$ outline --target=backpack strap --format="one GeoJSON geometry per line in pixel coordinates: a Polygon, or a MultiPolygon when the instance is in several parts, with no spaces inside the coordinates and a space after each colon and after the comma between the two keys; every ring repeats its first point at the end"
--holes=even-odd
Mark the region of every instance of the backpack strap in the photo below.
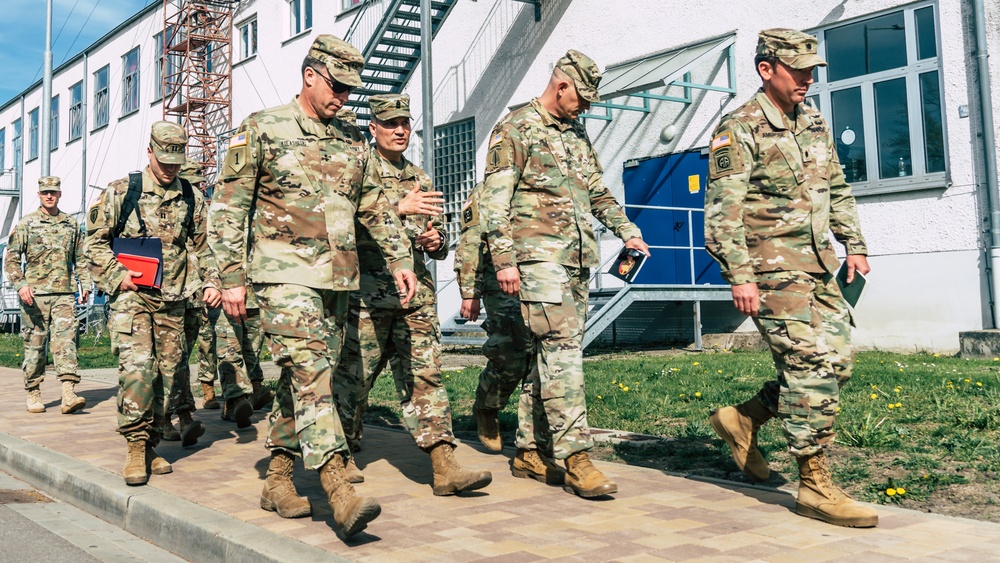
{"type": "Polygon", "coordinates": [[[182,189],[182,198],[187,205],[187,209],[183,225],[185,232],[190,233],[193,221],[193,217],[195,204],[195,200],[193,191],[193,187],[189,181],[178,176],[182,189]]]}
{"type": "Polygon", "coordinates": [[[124,230],[130,216],[134,211],[138,220],[141,234],[145,236],[147,229],[138,207],[138,203],[142,190],[142,177],[141,172],[133,172],[129,174],[129,183],[127,192],[124,200],[122,204],[118,220],[112,233],[112,238],[118,238],[124,230]]]}

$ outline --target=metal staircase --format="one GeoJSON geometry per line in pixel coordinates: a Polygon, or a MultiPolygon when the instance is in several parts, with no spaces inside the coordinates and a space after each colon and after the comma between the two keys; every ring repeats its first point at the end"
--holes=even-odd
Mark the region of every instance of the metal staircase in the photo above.
{"type": "MultiPolygon", "coordinates": [[[[420,0],[367,0],[356,16],[345,38],[362,52],[366,62],[361,75],[363,86],[354,90],[345,105],[356,113],[358,125],[365,131],[370,120],[368,99],[371,95],[401,92],[410,79],[421,58],[420,0]]],[[[431,2],[431,38],[435,36],[458,0],[436,0],[431,2]]]]}

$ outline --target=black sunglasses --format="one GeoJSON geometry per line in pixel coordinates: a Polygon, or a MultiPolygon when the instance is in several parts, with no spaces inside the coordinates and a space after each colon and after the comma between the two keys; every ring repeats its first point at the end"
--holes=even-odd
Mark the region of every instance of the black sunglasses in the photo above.
{"type": "Polygon", "coordinates": [[[353,89],[353,87],[331,79],[324,75],[316,69],[313,69],[316,75],[322,78],[328,85],[332,91],[336,94],[350,93],[353,89]]]}

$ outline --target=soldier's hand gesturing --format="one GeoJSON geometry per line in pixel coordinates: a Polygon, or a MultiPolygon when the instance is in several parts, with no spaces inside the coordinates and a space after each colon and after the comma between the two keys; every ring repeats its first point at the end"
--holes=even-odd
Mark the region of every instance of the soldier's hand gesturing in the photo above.
{"type": "Polygon", "coordinates": [[[758,287],[756,283],[752,282],[751,283],[741,284],[732,286],[732,294],[735,307],[742,313],[752,317],[756,317],[759,311],[760,301],[758,287]]]}
{"type": "Polygon", "coordinates": [[[395,282],[400,293],[400,301],[401,305],[407,304],[415,295],[417,284],[417,279],[415,273],[411,270],[407,269],[403,269],[392,273],[395,282]]]}
{"type": "Polygon", "coordinates": [[[132,278],[142,277],[142,273],[140,272],[129,270],[127,276],[121,283],[119,287],[119,291],[137,291],[138,287],[132,280],[132,278]]]}
{"type": "Polygon", "coordinates": [[[497,279],[502,291],[509,295],[518,295],[520,287],[520,276],[518,268],[514,266],[497,271],[497,279]]]}
{"type": "Polygon", "coordinates": [[[417,247],[421,248],[428,252],[434,252],[440,249],[441,245],[441,238],[438,232],[434,227],[432,221],[428,221],[426,227],[427,230],[416,237],[415,241],[417,247]]]}
{"type": "Polygon", "coordinates": [[[434,216],[442,214],[443,209],[436,204],[444,203],[443,192],[436,191],[432,192],[423,192],[419,185],[412,190],[398,203],[397,210],[400,216],[415,215],[421,214],[434,216]]]}
{"type": "Polygon", "coordinates": [[[225,313],[230,317],[237,320],[242,321],[247,319],[247,315],[245,306],[246,296],[246,286],[239,286],[222,290],[222,305],[225,313]]]}
{"type": "Polygon", "coordinates": [[[18,292],[20,298],[25,304],[29,306],[33,305],[33,292],[30,286],[24,285],[18,292]]]}

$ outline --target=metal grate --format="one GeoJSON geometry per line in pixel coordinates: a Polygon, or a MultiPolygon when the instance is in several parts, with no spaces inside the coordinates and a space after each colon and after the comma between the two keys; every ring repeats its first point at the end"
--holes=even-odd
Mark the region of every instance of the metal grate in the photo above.
{"type": "Polygon", "coordinates": [[[434,178],[436,190],[444,193],[445,228],[450,240],[454,243],[459,237],[461,225],[461,208],[475,184],[475,160],[476,146],[474,118],[434,127],[434,178]]]}

